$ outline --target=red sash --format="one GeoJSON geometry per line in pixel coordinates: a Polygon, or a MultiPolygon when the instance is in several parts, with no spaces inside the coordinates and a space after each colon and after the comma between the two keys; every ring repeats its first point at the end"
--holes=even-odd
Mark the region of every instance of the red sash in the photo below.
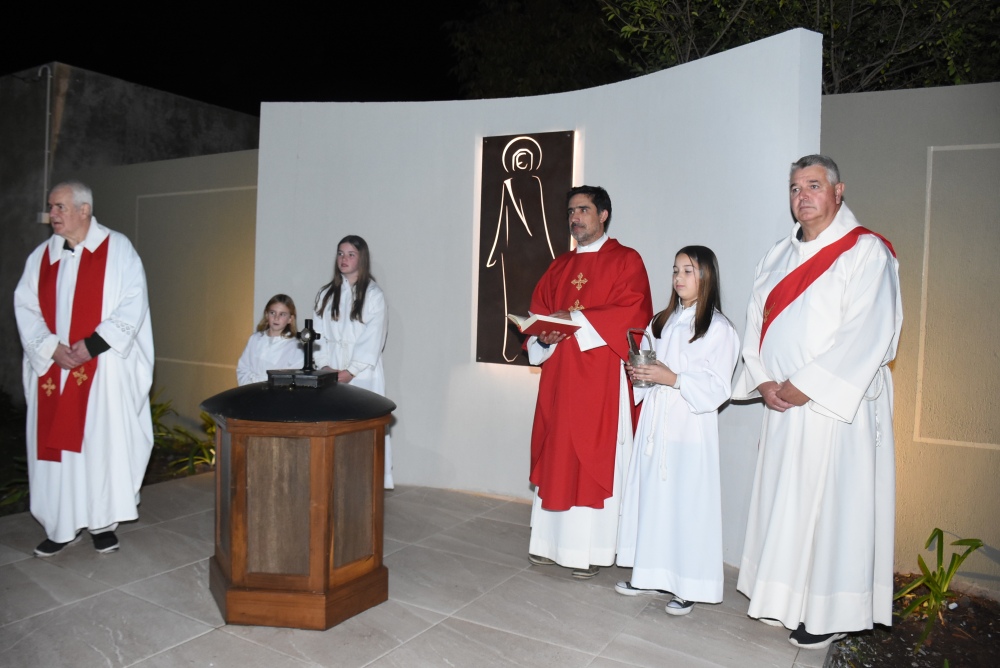
{"type": "MultiPolygon", "coordinates": [[[[96,357],[71,371],[63,390],[59,391],[62,369],[54,363],[38,380],[37,448],[39,460],[61,462],[61,450],[81,453],[88,400],[98,361],[96,357]]],[[[93,253],[83,248],[73,301],[69,341],[76,342],[90,336],[101,322],[104,280],[109,242],[105,240],[93,253]]],[[[42,314],[50,331],[56,332],[57,284],[60,262],[50,264],[47,250],[41,261],[38,293],[42,314]]]]}
{"type": "Polygon", "coordinates": [[[864,234],[871,234],[879,238],[887,247],[895,258],[895,253],[891,243],[882,236],[863,227],[858,226],[850,230],[838,240],[822,249],[815,255],[786,276],[771,290],[765,302],[759,348],[761,349],[765,334],[771,323],[784,309],[796,299],[820,276],[827,271],[841,255],[855,246],[860,236],[864,234]]]}

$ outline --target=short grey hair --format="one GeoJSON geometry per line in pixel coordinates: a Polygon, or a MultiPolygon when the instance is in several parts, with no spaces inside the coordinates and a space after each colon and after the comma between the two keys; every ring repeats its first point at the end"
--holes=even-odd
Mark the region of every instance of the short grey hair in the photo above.
{"type": "Polygon", "coordinates": [[[75,206],[79,207],[87,203],[93,211],[93,196],[91,188],[80,181],[74,180],[70,180],[56,184],[51,190],[50,194],[60,189],[65,188],[71,190],[73,197],[73,202],[75,206]]]}
{"type": "Polygon", "coordinates": [[[821,166],[826,170],[828,181],[832,186],[841,183],[839,169],[834,160],[827,156],[816,154],[811,154],[803,157],[791,164],[789,178],[791,179],[797,171],[813,166],[821,166]]]}

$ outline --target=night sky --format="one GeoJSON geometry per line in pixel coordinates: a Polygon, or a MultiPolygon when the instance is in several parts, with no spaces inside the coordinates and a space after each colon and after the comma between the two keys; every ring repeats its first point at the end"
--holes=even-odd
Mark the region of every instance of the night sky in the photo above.
{"type": "MultiPolygon", "coordinates": [[[[328,9],[303,9],[290,2],[283,8],[252,13],[248,5],[232,5],[231,14],[213,8],[214,15],[184,14],[182,9],[160,14],[168,4],[136,6],[116,23],[87,16],[75,17],[29,10],[21,29],[39,32],[39,40],[22,47],[4,49],[0,59],[0,75],[56,61],[257,116],[261,101],[415,101],[457,99],[462,95],[457,81],[450,73],[455,64],[442,23],[460,16],[471,1],[443,0],[432,6],[414,2],[403,9],[390,11],[381,3],[342,8],[331,2],[328,9]]],[[[85,16],[87,10],[82,5],[76,12],[85,16]]]]}

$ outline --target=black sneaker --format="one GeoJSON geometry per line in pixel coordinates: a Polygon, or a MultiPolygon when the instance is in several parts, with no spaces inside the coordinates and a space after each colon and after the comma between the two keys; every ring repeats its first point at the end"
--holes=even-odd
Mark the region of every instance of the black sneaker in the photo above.
{"type": "Polygon", "coordinates": [[[98,553],[105,554],[119,550],[119,542],[113,530],[96,534],[91,535],[95,549],[98,553]]]}
{"type": "Polygon", "coordinates": [[[824,649],[834,642],[846,637],[846,633],[832,633],[815,635],[807,632],[803,623],[800,623],[797,629],[791,632],[789,638],[789,642],[796,647],[808,649],[824,649]]]}
{"type": "Polygon", "coordinates": [[[45,558],[52,556],[63,550],[66,546],[70,545],[73,541],[62,543],[55,542],[49,539],[46,539],[34,549],[35,556],[45,558]]]}

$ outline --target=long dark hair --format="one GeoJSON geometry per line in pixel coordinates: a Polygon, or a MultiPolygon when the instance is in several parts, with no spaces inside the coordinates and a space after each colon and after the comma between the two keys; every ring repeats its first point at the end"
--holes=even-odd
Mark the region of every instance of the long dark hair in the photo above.
{"type": "MultiPolygon", "coordinates": [[[[364,239],[356,235],[346,235],[337,245],[338,252],[342,244],[347,243],[355,247],[358,252],[358,277],[354,285],[354,298],[349,319],[363,322],[362,314],[367,290],[370,283],[375,280],[370,270],[370,254],[368,245],[364,239]]],[[[339,310],[341,291],[344,279],[339,267],[339,263],[335,258],[333,278],[329,283],[323,286],[317,294],[314,305],[314,310],[318,317],[323,315],[329,303],[331,305],[332,320],[339,320],[339,310]]]]}
{"type": "MultiPolygon", "coordinates": [[[[685,253],[699,271],[699,283],[694,325],[694,335],[688,342],[692,343],[706,334],[712,322],[715,310],[722,314],[721,305],[720,272],[716,256],[712,250],[703,246],[686,246],[678,251],[674,258],[685,253]]],[[[672,290],[668,306],[654,317],[651,326],[654,337],[659,338],[669,317],[682,304],[671,279],[672,290]]]]}

